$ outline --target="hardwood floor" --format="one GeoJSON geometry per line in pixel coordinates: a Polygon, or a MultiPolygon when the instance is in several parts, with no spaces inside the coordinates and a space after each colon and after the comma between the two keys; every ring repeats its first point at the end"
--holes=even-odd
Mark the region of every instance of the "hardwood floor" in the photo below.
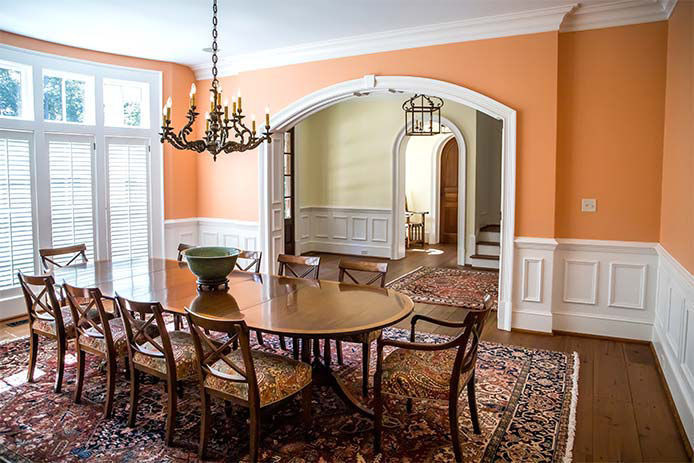
{"type": "MultiPolygon", "coordinates": [[[[573,454],[575,462],[609,461],[650,462],[685,462],[690,460],[665,388],[649,345],[569,335],[543,335],[497,330],[496,319],[492,319],[485,328],[482,339],[492,342],[568,352],[578,351],[580,359],[577,423],[573,454]]],[[[420,266],[455,266],[455,245],[435,245],[429,248],[408,250],[406,259],[390,262],[386,282],[391,280],[420,266]]],[[[416,303],[415,312],[450,320],[462,320],[466,311],[450,307],[416,303]]],[[[337,279],[337,264],[341,256],[321,253],[311,253],[321,256],[320,279],[337,279]]],[[[27,333],[27,324],[9,328],[3,322],[0,326],[0,341],[18,338],[27,333]]],[[[420,329],[444,335],[456,335],[455,329],[422,325],[420,329]]],[[[409,329],[409,319],[396,326],[409,329]]],[[[363,260],[383,260],[364,257],[363,260]]]]}

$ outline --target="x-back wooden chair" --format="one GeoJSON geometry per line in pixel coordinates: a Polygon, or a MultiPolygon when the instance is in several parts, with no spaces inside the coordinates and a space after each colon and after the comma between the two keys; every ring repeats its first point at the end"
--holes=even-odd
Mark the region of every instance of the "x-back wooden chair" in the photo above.
{"type": "Polygon", "coordinates": [[[74,287],[64,282],[63,284],[74,322],[76,334],[75,347],[77,355],[77,376],[74,397],[75,404],[80,402],[84,381],[86,359],[85,355],[90,354],[106,360],[107,367],[106,386],[106,397],[104,405],[104,417],[108,418],[112,415],[118,356],[127,356],[127,339],[122,318],[113,318],[113,315],[107,312],[104,307],[104,297],[98,288],[84,288],[74,287]],[[95,308],[98,313],[98,318],[91,316],[95,308]]]}
{"type": "Polygon", "coordinates": [[[177,261],[182,262],[183,260],[183,251],[184,251],[193,247],[195,246],[183,243],[179,243],[177,250],[178,254],[177,255],[177,261]]]}
{"type": "Polygon", "coordinates": [[[242,250],[239,255],[236,264],[236,268],[242,271],[258,273],[260,272],[260,268],[262,257],[262,251],[252,251],[242,250]],[[243,263],[238,261],[240,260],[244,261],[243,263]]]}
{"type": "Polygon", "coordinates": [[[135,427],[139,395],[140,373],[145,373],[166,381],[167,389],[167,415],[165,441],[167,445],[172,445],[177,411],[177,397],[182,391],[182,381],[196,376],[196,356],[191,333],[180,331],[168,332],[163,314],[164,310],[159,302],[136,302],[116,295],[117,305],[124,324],[127,340],[130,375],[130,410],[128,420],[128,427],[135,427]],[[157,328],[155,333],[153,327],[157,328]]]}
{"type": "MultiPolygon", "coordinates": [[[[297,256],[282,254],[278,254],[278,261],[279,265],[278,274],[282,276],[288,276],[298,278],[304,278],[318,280],[320,269],[320,257],[316,256],[297,256]]],[[[298,360],[300,353],[299,342],[299,338],[292,338],[293,357],[298,360]]],[[[279,339],[281,348],[286,350],[286,344],[285,337],[280,334],[279,339]]],[[[314,340],[314,352],[318,353],[318,340],[314,340]]]]}
{"type": "Polygon", "coordinates": [[[49,271],[56,267],[59,268],[71,265],[80,259],[82,264],[88,261],[86,254],[87,247],[85,243],[75,245],[56,248],[45,248],[39,249],[39,253],[42,265],[45,271],[49,271]],[[71,255],[66,262],[60,262],[58,258],[60,256],[64,256],[67,255],[71,255]]]}
{"type": "Polygon", "coordinates": [[[483,297],[484,309],[469,311],[463,322],[445,321],[422,315],[414,315],[411,321],[412,328],[409,342],[390,340],[379,337],[377,344],[377,365],[374,390],[375,426],[374,445],[375,451],[380,453],[384,404],[383,399],[384,394],[394,395],[407,398],[407,411],[412,412],[412,399],[447,400],[449,407],[449,422],[454,454],[457,462],[462,461],[458,423],[458,398],[463,388],[467,388],[469,408],[474,433],[479,434],[480,430],[475,393],[475,369],[480,338],[484,325],[492,306],[492,297],[488,294],[483,297]],[[463,329],[459,335],[448,342],[437,344],[416,342],[415,325],[420,320],[439,325],[463,329]],[[397,348],[384,359],[383,350],[387,346],[397,348]]]}
{"type": "MultiPolygon", "coordinates": [[[[338,280],[341,282],[349,282],[361,285],[377,285],[383,289],[385,285],[385,280],[388,268],[388,263],[384,262],[375,262],[346,259],[341,259],[338,264],[339,272],[338,280]]],[[[365,398],[368,394],[370,358],[370,349],[371,343],[378,339],[381,334],[382,330],[378,330],[365,333],[336,339],[336,343],[337,359],[339,364],[343,364],[342,347],[342,342],[349,342],[361,344],[362,348],[362,394],[365,398]]],[[[326,361],[329,361],[329,341],[326,341],[327,348],[325,349],[326,361]]]]}
{"type": "Polygon", "coordinates": [[[199,458],[204,459],[209,438],[211,421],[210,404],[212,396],[250,409],[250,440],[249,451],[251,461],[256,462],[258,458],[260,438],[260,412],[262,408],[288,399],[301,392],[303,405],[303,418],[306,425],[310,424],[311,390],[312,381],[310,365],[282,356],[251,349],[249,342],[249,330],[244,320],[215,320],[206,318],[186,309],[186,315],[197,353],[201,403],[201,421],[199,458]],[[217,338],[210,337],[205,331],[227,333],[228,339],[221,344],[217,338]],[[238,344],[238,349],[233,348],[234,344],[238,344]]]}
{"type": "Polygon", "coordinates": [[[61,307],[55,291],[55,282],[52,275],[28,276],[19,272],[17,276],[25,300],[29,321],[30,340],[29,361],[27,378],[28,382],[33,382],[39,344],[39,336],[57,341],[57,368],[54,391],[61,392],[67,343],[69,339],[74,338],[75,334],[70,307],[61,307]]]}

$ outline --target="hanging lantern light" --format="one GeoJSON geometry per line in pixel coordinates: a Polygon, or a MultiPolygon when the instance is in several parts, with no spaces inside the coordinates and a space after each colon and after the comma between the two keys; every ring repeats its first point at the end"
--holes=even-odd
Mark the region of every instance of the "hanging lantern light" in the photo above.
{"type": "Polygon", "coordinates": [[[411,98],[404,102],[402,107],[405,112],[405,134],[412,136],[427,136],[436,135],[441,133],[440,110],[444,103],[442,99],[434,96],[429,96],[421,94],[416,94],[411,98]]]}

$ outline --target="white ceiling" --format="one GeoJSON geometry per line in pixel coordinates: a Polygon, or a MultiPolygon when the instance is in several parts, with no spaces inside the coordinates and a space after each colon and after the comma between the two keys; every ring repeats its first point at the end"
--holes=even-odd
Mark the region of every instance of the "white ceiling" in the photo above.
{"type": "MultiPolygon", "coordinates": [[[[219,0],[219,44],[223,55],[245,54],[258,51],[405,28],[519,12],[575,3],[571,0],[413,0],[273,0],[240,1],[219,0]]],[[[191,65],[206,61],[210,58],[201,50],[211,44],[211,0],[0,0],[0,29],[10,32],[67,45],[138,57],[170,61],[191,65]]],[[[583,0],[582,4],[603,3],[607,0],[583,0]]]]}

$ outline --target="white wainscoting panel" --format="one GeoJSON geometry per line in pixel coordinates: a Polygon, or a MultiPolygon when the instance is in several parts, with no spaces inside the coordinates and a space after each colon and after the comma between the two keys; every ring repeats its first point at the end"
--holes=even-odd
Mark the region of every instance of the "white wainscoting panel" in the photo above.
{"type": "Polygon", "coordinates": [[[659,267],[657,293],[656,314],[652,341],[660,364],[682,423],[690,442],[694,444],[694,276],[690,273],[660,245],[657,245],[659,267]]]}
{"type": "Polygon", "coordinates": [[[563,301],[565,302],[594,305],[597,301],[598,269],[599,261],[587,260],[564,259],[563,301]]]}
{"type": "Polygon", "coordinates": [[[297,254],[313,251],[339,253],[353,255],[365,255],[388,258],[391,254],[391,246],[392,238],[389,233],[391,226],[392,215],[390,209],[354,208],[328,207],[317,206],[300,207],[296,226],[298,231],[297,254]]]}
{"type": "Polygon", "coordinates": [[[557,243],[553,238],[515,238],[516,256],[514,260],[512,308],[512,328],[551,333],[552,329],[552,316],[554,259],[557,243]]]}
{"type": "Polygon", "coordinates": [[[165,245],[166,257],[174,259],[177,257],[177,247],[179,243],[209,246],[224,246],[235,247],[245,250],[260,250],[258,223],[238,220],[193,217],[195,218],[165,220],[165,245]]]}

